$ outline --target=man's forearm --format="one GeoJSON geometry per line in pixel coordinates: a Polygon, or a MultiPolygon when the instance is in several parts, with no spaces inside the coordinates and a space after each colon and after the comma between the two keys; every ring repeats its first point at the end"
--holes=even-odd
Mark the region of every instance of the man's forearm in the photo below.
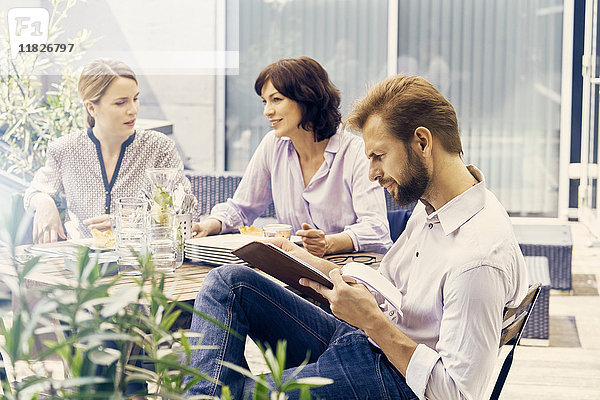
{"type": "Polygon", "coordinates": [[[378,345],[389,360],[406,378],[406,372],[411,358],[418,344],[411,339],[394,325],[382,312],[375,318],[370,318],[366,326],[361,327],[370,338],[378,345]]]}

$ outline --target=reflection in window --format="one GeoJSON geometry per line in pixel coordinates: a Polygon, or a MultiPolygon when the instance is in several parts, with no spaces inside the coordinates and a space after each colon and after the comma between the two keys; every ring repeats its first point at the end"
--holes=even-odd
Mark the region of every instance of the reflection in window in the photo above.
{"type": "Polygon", "coordinates": [[[325,67],[332,81],[342,92],[342,115],[346,115],[353,100],[364,95],[368,83],[383,79],[386,75],[387,45],[387,0],[245,0],[239,2],[240,25],[239,30],[240,72],[238,76],[230,75],[226,77],[226,170],[243,171],[260,141],[269,130],[269,124],[262,112],[262,103],[254,91],[254,82],[260,71],[269,64],[281,58],[306,55],[315,59],[325,67]]]}
{"type": "Polygon", "coordinates": [[[456,0],[439,2],[435,0],[400,0],[399,5],[398,72],[424,76],[437,86],[455,107],[458,115],[466,163],[474,163],[484,173],[488,185],[508,211],[522,214],[557,215],[562,44],[562,0],[511,2],[492,0],[456,0]]]}

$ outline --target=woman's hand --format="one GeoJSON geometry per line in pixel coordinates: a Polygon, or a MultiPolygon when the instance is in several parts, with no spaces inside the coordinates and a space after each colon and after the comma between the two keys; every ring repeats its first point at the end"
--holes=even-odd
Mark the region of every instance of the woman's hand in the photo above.
{"type": "Polygon", "coordinates": [[[60,216],[54,200],[48,195],[44,193],[38,193],[32,200],[32,204],[35,210],[35,213],[33,221],[33,243],[50,243],[58,241],[59,238],[66,239],[66,237],[60,216]]]}
{"type": "Polygon", "coordinates": [[[100,231],[104,231],[112,229],[112,225],[111,220],[109,214],[102,214],[102,215],[90,218],[83,221],[83,223],[90,229],[88,230],[96,229],[100,231]]]}
{"type": "Polygon", "coordinates": [[[214,218],[208,218],[203,221],[198,223],[194,223],[192,227],[192,237],[203,237],[220,233],[221,229],[221,222],[214,218]]]}
{"type": "Polygon", "coordinates": [[[315,229],[308,224],[303,222],[302,226],[302,230],[297,230],[296,235],[301,237],[303,242],[303,247],[309,252],[314,255],[318,257],[322,257],[326,254],[328,242],[326,236],[322,230],[315,229]]]}

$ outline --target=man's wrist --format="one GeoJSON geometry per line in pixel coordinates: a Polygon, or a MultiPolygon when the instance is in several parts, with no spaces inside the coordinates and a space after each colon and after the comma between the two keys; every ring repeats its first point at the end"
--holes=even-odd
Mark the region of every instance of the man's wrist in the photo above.
{"type": "Polygon", "coordinates": [[[348,234],[344,232],[340,232],[335,234],[325,235],[325,255],[330,254],[350,252],[354,252],[354,245],[351,238],[348,234]]]}
{"type": "Polygon", "coordinates": [[[364,319],[368,322],[364,326],[360,327],[368,336],[375,340],[377,334],[385,331],[386,327],[392,324],[391,323],[384,313],[380,310],[372,318],[364,319]]]}

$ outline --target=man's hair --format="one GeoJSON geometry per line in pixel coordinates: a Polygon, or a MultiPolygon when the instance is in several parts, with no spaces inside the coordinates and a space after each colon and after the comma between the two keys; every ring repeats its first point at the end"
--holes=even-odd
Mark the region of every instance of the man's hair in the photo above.
{"type": "MultiPolygon", "coordinates": [[[[78,84],[78,93],[83,102],[90,100],[93,104],[97,104],[108,88],[114,81],[120,77],[131,79],[138,83],[136,76],[132,69],[127,65],[120,61],[109,59],[97,59],[92,61],[83,68],[78,84]]],[[[94,127],[95,123],[94,119],[84,106],[86,118],[86,123],[89,128],[94,127]]]]}
{"type": "Polygon", "coordinates": [[[378,115],[384,122],[389,132],[406,144],[418,127],[425,127],[439,140],[445,150],[450,153],[462,154],[462,148],[455,110],[448,100],[430,83],[426,79],[416,76],[396,75],[380,82],[373,86],[362,100],[358,101],[346,119],[345,125],[361,132],[369,116],[378,115]]]}
{"type": "Polygon", "coordinates": [[[302,117],[299,126],[314,133],[314,138],[316,142],[327,139],[334,135],[341,120],[341,113],[339,109],[341,97],[339,91],[329,79],[327,72],[318,62],[311,58],[305,56],[297,58],[288,58],[279,60],[271,64],[262,70],[255,82],[255,91],[260,96],[264,85],[270,80],[274,87],[284,96],[298,103],[302,112],[302,117]]]}

